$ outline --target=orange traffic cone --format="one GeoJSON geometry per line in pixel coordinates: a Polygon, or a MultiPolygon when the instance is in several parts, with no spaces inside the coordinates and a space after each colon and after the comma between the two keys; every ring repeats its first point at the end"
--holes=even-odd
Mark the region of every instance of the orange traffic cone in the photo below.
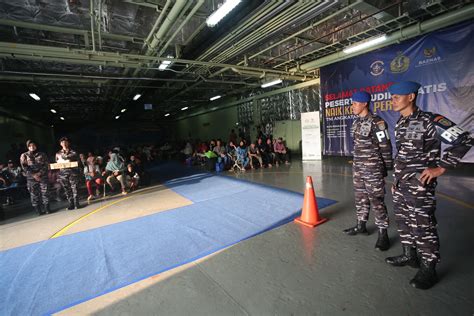
{"type": "Polygon", "coordinates": [[[295,222],[302,224],[309,227],[314,227],[327,221],[327,218],[320,218],[318,209],[317,202],[315,195],[311,176],[307,176],[306,180],[306,184],[304,196],[304,200],[301,217],[296,218],[295,222]]]}

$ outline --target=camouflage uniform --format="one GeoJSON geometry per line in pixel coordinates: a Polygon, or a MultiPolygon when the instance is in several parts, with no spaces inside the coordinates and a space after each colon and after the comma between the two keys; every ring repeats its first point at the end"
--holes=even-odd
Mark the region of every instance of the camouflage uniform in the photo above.
{"type": "MultiPolygon", "coordinates": [[[[58,181],[60,182],[64,189],[66,197],[70,204],[77,203],[78,199],[78,188],[80,176],[79,168],[78,167],[74,168],[66,168],[60,169],[58,176],[58,181]]],[[[70,162],[79,161],[79,156],[77,152],[71,149],[67,152],[62,149],[56,153],[56,162],[63,162],[65,161],[70,162]]]]}
{"type": "Polygon", "coordinates": [[[402,245],[415,248],[423,261],[436,263],[440,260],[439,241],[436,225],[435,210],[436,206],[435,193],[436,181],[423,185],[419,180],[420,175],[426,168],[440,166],[446,168],[455,167],[460,160],[472,146],[472,139],[467,132],[464,132],[452,122],[440,115],[424,112],[416,108],[412,114],[406,117],[402,116],[396,124],[395,133],[398,153],[395,159],[393,198],[396,221],[402,245]],[[441,145],[441,140],[451,146],[444,151],[444,155],[440,159],[441,145]]]}
{"type": "Polygon", "coordinates": [[[393,165],[391,144],[388,132],[387,125],[383,119],[369,112],[367,116],[363,117],[359,117],[353,122],[354,144],[353,175],[353,182],[358,222],[367,222],[369,216],[370,204],[375,214],[375,224],[380,229],[385,229],[389,226],[389,221],[386,207],[384,202],[385,190],[384,176],[386,176],[387,169],[392,169],[393,165]]]}
{"type": "Polygon", "coordinates": [[[36,151],[34,152],[28,151],[20,155],[20,164],[22,168],[26,174],[27,182],[27,187],[30,193],[31,202],[33,207],[37,208],[41,206],[41,201],[44,206],[49,205],[48,176],[48,159],[46,154],[41,152],[36,151]],[[38,181],[32,176],[36,174],[40,176],[40,180],[38,181]]]}

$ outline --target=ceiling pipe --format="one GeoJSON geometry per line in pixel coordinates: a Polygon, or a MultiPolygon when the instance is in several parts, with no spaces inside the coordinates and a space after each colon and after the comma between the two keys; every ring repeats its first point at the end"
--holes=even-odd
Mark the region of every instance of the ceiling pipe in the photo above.
{"type": "Polygon", "coordinates": [[[91,25],[92,43],[92,49],[94,52],[96,51],[95,40],[94,21],[94,4],[94,0],[90,0],[90,17],[91,25]]]}
{"type": "Polygon", "coordinates": [[[186,5],[186,0],[176,0],[175,4],[158,30],[152,37],[153,37],[152,41],[147,51],[147,55],[152,54],[154,50],[162,40],[165,35],[169,30],[176,20],[182,10],[186,5]]]}
{"type": "MultiPolygon", "coordinates": [[[[219,54],[209,59],[212,61],[222,61],[231,57],[231,55],[229,55],[229,51],[235,50],[235,46],[240,46],[251,38],[255,38],[257,33],[261,36],[271,27],[276,27],[277,23],[281,22],[284,18],[289,18],[293,14],[297,14],[302,11],[302,7],[297,3],[292,5],[288,2],[284,2],[278,3],[277,1],[277,5],[282,5],[286,7],[283,9],[276,15],[270,11],[270,13],[274,16],[263,24],[259,26],[259,28],[247,34],[242,38],[238,40],[237,44],[233,44],[219,52],[219,54]],[[226,57],[222,57],[225,55],[226,57]]],[[[313,3],[305,3],[303,8],[305,8],[313,3]]],[[[201,67],[202,68],[198,68],[198,71],[202,71],[205,70],[201,67]]],[[[202,59],[201,57],[197,59],[202,59]]]]}
{"type": "Polygon", "coordinates": [[[282,5],[288,5],[278,1],[271,1],[265,4],[267,5],[259,11],[250,18],[239,25],[223,38],[209,48],[203,53],[197,57],[198,60],[202,60],[207,58],[213,53],[218,50],[223,46],[233,41],[250,27],[252,27],[259,20],[264,18],[268,14],[275,10],[282,5]]]}
{"type": "Polygon", "coordinates": [[[155,22],[151,30],[146,38],[142,47],[142,51],[146,46],[149,46],[151,38],[152,38],[165,15],[167,11],[170,4],[171,4],[171,0],[167,0],[163,9],[158,17],[155,22]]]}
{"type": "MultiPolygon", "coordinates": [[[[294,33],[262,50],[248,57],[249,60],[254,58],[290,40],[291,39],[296,37],[301,34],[314,28],[345,12],[354,9],[364,1],[358,0],[357,1],[335,12],[334,13],[319,20],[307,27],[302,29],[299,31],[294,33]]],[[[240,64],[244,62],[238,63],[240,64]]]]}
{"type": "MultiPolygon", "coordinates": [[[[364,1],[358,0],[350,5],[345,7],[322,19],[299,31],[294,33],[274,44],[248,57],[249,60],[253,59],[262,54],[273,48],[278,46],[299,35],[320,25],[331,19],[344,12],[352,9],[359,5],[364,1]]],[[[208,77],[212,78],[230,69],[228,68],[224,68],[220,70],[213,73],[208,77]]],[[[241,61],[236,65],[243,65],[245,61],[241,61]]]]}
{"type": "MultiPolygon", "coordinates": [[[[270,59],[264,62],[264,64],[267,64],[274,60],[278,58],[286,55],[297,50],[306,46],[312,43],[320,41],[321,39],[333,34],[339,32],[363,21],[382,12],[383,12],[392,7],[397,6],[401,4],[402,0],[401,0],[394,3],[388,5],[380,10],[365,16],[349,24],[347,24],[340,28],[338,28],[329,33],[323,35],[318,37],[298,46],[288,50],[281,54],[273,57],[270,59]]],[[[286,63],[283,63],[279,65],[282,65],[286,63]]]]}
{"type": "MultiPolygon", "coordinates": [[[[474,18],[474,4],[469,4],[469,5],[451,12],[446,13],[425,21],[406,27],[402,28],[398,31],[387,35],[387,39],[382,43],[367,49],[350,54],[346,54],[341,51],[301,65],[300,64],[299,69],[306,71],[321,67],[366,53],[372,51],[421,35],[470,19],[474,18]]],[[[293,67],[289,71],[297,71],[297,67],[293,67]]]]}
{"type": "Polygon", "coordinates": [[[214,61],[221,62],[233,57],[242,51],[254,45],[266,37],[270,34],[280,29],[292,21],[292,20],[308,11],[315,4],[311,2],[307,2],[302,5],[293,7],[288,10],[286,10],[269,22],[254,32],[250,34],[236,45],[231,46],[222,52],[215,58],[211,59],[214,61]]]}
{"type": "Polygon", "coordinates": [[[182,29],[185,25],[194,15],[204,3],[206,1],[204,0],[199,0],[197,4],[195,5],[191,11],[178,27],[168,40],[165,45],[161,48],[160,52],[156,55],[160,56],[164,53],[171,42],[175,37],[182,29]]]}
{"type": "Polygon", "coordinates": [[[102,15],[102,0],[97,0],[99,1],[98,8],[97,26],[98,28],[98,37],[99,49],[101,52],[102,48],[102,38],[101,33],[102,15]]]}

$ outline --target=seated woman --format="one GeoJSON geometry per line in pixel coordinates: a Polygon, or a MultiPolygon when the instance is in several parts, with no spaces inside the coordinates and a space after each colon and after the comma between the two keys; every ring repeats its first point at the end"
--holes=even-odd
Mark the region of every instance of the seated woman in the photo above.
{"type": "Polygon", "coordinates": [[[266,142],[266,146],[265,152],[267,153],[268,159],[268,166],[270,169],[275,162],[275,154],[273,144],[271,138],[267,138],[266,142]]]}
{"type": "Polygon", "coordinates": [[[246,148],[244,140],[241,140],[239,144],[239,147],[236,147],[236,149],[237,161],[238,161],[242,164],[243,170],[244,172],[245,170],[249,164],[249,160],[247,146],[246,148]]]}
{"type": "Polygon", "coordinates": [[[219,138],[218,140],[217,138],[216,145],[213,149],[214,153],[215,152],[218,157],[218,163],[219,163],[223,162],[225,167],[226,166],[229,164],[229,156],[227,155],[225,146],[223,146],[222,142],[219,138]]]}
{"type": "Polygon", "coordinates": [[[87,164],[84,168],[84,172],[88,194],[88,201],[93,200],[94,196],[93,186],[95,186],[95,195],[100,196],[100,188],[104,183],[101,174],[100,166],[94,156],[94,160],[90,159],[87,164]]]}
{"type": "Polygon", "coordinates": [[[256,143],[251,143],[248,149],[249,162],[250,162],[251,169],[254,169],[257,162],[259,163],[259,167],[262,168],[263,166],[262,156],[261,155],[259,150],[255,144],[256,143]]]}
{"type": "Polygon", "coordinates": [[[127,194],[125,176],[124,176],[126,168],[123,158],[119,155],[118,151],[114,150],[109,153],[110,160],[108,161],[105,169],[109,174],[106,181],[113,191],[114,189],[113,182],[119,182],[121,186],[122,194],[127,194]]]}
{"type": "Polygon", "coordinates": [[[289,164],[289,158],[286,146],[284,145],[283,140],[280,136],[275,143],[274,145],[274,149],[275,155],[276,164],[278,167],[278,164],[284,162],[285,164],[289,164]]]}

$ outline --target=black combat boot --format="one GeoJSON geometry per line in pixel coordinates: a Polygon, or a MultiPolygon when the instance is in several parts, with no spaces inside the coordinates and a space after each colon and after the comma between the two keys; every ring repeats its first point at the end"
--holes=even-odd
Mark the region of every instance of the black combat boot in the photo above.
{"type": "Polygon", "coordinates": [[[69,205],[67,209],[69,210],[73,210],[75,209],[75,205],[73,200],[69,200],[69,205]]]}
{"type": "Polygon", "coordinates": [[[76,209],[80,209],[82,207],[79,202],[79,200],[80,199],[76,198],[74,200],[74,208],[76,209]]]}
{"type": "Polygon", "coordinates": [[[402,245],[403,250],[403,254],[398,256],[390,257],[386,258],[385,261],[389,264],[393,265],[394,266],[405,266],[407,265],[414,268],[419,268],[420,266],[418,256],[417,258],[416,248],[406,245],[402,245]]]}
{"type": "Polygon", "coordinates": [[[415,276],[410,282],[411,285],[416,288],[425,290],[430,288],[437,283],[438,280],[435,267],[436,267],[436,263],[433,261],[429,262],[421,259],[421,264],[419,270],[415,276]]]}
{"type": "Polygon", "coordinates": [[[49,204],[44,204],[43,209],[45,214],[47,214],[51,213],[50,207],[49,204]]]}
{"type": "Polygon", "coordinates": [[[366,228],[366,222],[360,221],[358,221],[356,226],[343,230],[343,232],[349,235],[364,234],[368,235],[368,232],[366,228]]]}
{"type": "Polygon", "coordinates": [[[385,251],[389,249],[390,245],[389,238],[388,239],[387,229],[384,229],[382,228],[378,230],[378,238],[375,247],[375,249],[381,251],[385,251]]]}
{"type": "Polygon", "coordinates": [[[44,215],[44,214],[43,210],[42,210],[40,205],[36,206],[34,206],[35,211],[37,212],[39,216],[44,215]]]}

